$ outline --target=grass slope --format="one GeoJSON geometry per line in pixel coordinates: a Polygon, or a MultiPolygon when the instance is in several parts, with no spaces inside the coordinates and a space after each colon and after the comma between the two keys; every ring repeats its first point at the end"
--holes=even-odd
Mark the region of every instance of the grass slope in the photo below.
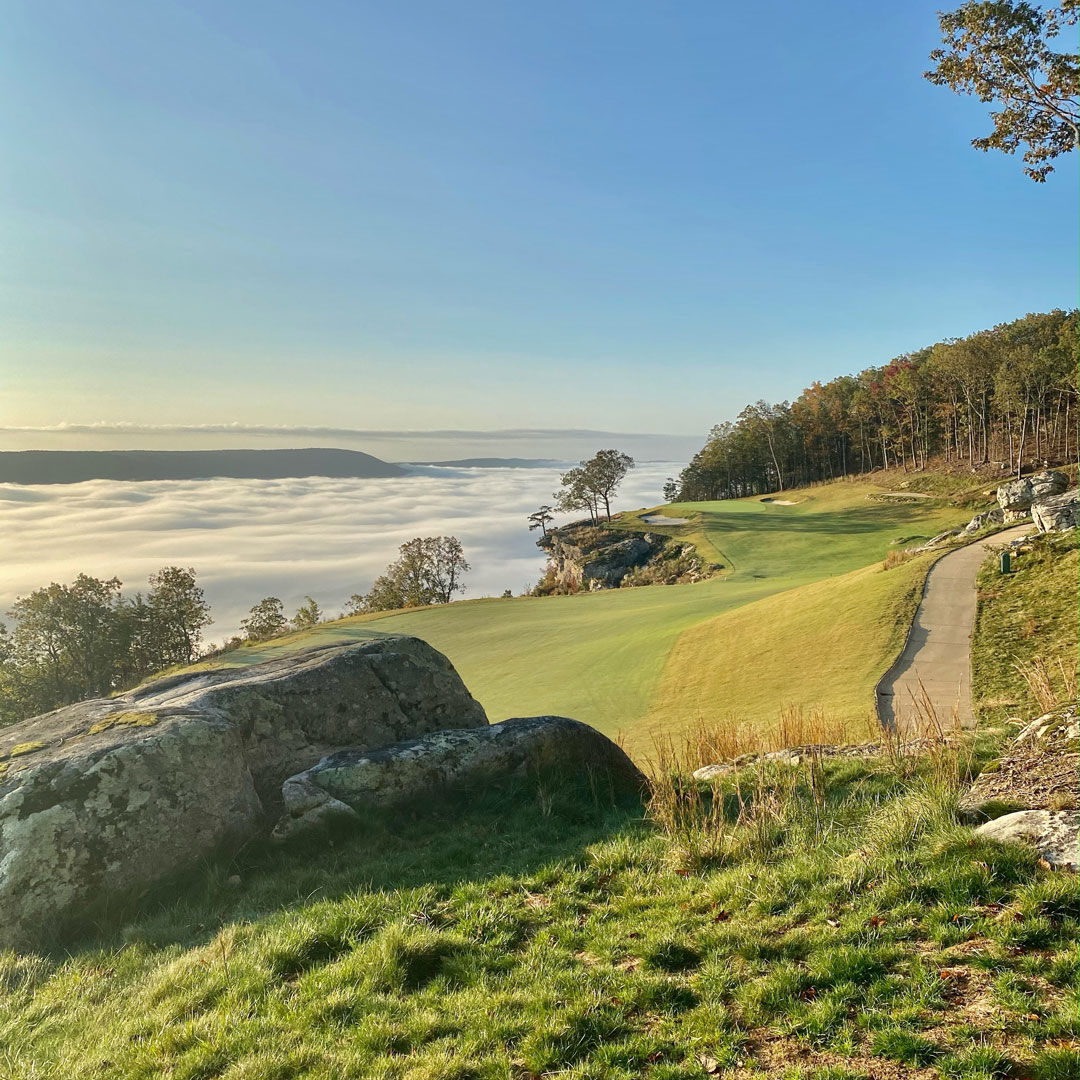
{"type": "MultiPolygon", "coordinates": [[[[713,672],[733,712],[744,706],[719,656],[683,705],[677,680],[665,680],[670,655],[683,633],[720,615],[774,594],[844,575],[881,559],[891,544],[925,538],[963,521],[971,512],[935,498],[912,503],[873,500],[882,486],[862,479],[785,493],[792,506],[752,499],[667,505],[659,509],[668,516],[692,518],[688,525],[648,526],[651,530],[693,541],[727,568],[722,576],[700,584],[604,591],[573,596],[468,601],[440,607],[348,619],[228,654],[214,664],[246,664],[309,645],[404,633],[421,637],[446,654],[493,719],[545,713],[565,714],[584,721],[609,734],[624,733],[632,747],[645,745],[650,724],[669,706],[686,716],[719,695],[707,685],[713,672]]],[[[837,663],[837,651],[810,636],[799,644],[809,669],[831,667],[834,673],[837,703],[844,707],[867,689],[866,674],[837,663]]],[[[868,611],[860,626],[892,625],[897,599],[870,574],[845,592],[852,608],[884,601],[886,611],[868,611]],[[859,599],[859,582],[869,584],[865,600],[859,599]]],[[[775,626],[751,621],[743,645],[750,654],[765,649],[775,626]]],[[[615,527],[642,528],[638,515],[622,515],[615,527]]],[[[746,702],[753,711],[761,704],[750,679],[746,702]]],[[[794,682],[786,699],[799,700],[799,687],[794,682]]],[[[884,669],[891,657],[880,651],[884,669]]]]}
{"type": "Polygon", "coordinates": [[[1062,535],[1048,534],[1035,538],[1028,549],[1013,557],[1013,574],[1001,575],[997,558],[987,560],[978,574],[978,602],[972,649],[972,693],[977,712],[985,719],[1029,712],[1039,706],[1016,665],[1041,661],[1046,665],[1051,687],[1063,700],[1067,698],[1062,669],[1071,677],[1071,695],[1075,700],[1080,634],[1078,630],[1078,584],[1080,577],[1080,542],[1075,531],[1062,535]]]}
{"type": "MultiPolygon", "coordinates": [[[[1077,898],[1074,878],[1043,872],[1033,851],[979,840],[954,823],[955,788],[878,760],[851,760],[742,778],[744,798],[770,810],[731,831],[710,860],[686,859],[683,834],[665,834],[632,809],[604,806],[570,789],[501,789],[437,807],[431,817],[370,822],[364,834],[289,850],[247,851],[235,863],[215,865],[122,930],[57,956],[0,954],[0,1075],[21,1080],[578,1080],[683,1080],[777,1078],[784,1080],[991,1080],[1008,1076],[1066,1080],[1077,1070],[1077,898]]],[[[698,840],[716,848],[714,834],[697,823],[698,840]]]]}
{"type": "Polygon", "coordinates": [[[654,701],[643,727],[670,733],[700,720],[709,725],[730,717],[762,728],[775,722],[782,707],[790,704],[826,712],[830,720],[856,733],[865,732],[867,719],[873,714],[873,687],[903,646],[933,554],[925,555],[885,571],[879,563],[847,574],[780,593],[717,616],[683,632],[670,653],[654,701]]]}

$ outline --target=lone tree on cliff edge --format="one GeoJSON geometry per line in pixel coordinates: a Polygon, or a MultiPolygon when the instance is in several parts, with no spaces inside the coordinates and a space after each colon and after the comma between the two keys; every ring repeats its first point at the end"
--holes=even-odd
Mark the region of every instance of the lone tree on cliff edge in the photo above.
{"type": "Polygon", "coordinates": [[[990,135],[972,140],[973,147],[986,151],[992,148],[1011,154],[1024,145],[1025,174],[1041,183],[1054,168],[1048,162],[1080,145],[1080,59],[1076,52],[1057,52],[1050,46],[1063,27],[1077,25],[1078,0],[1066,0],[1044,11],[1024,0],[970,0],[955,11],[939,13],[943,46],[929,54],[936,66],[923,74],[929,81],[1001,106],[1000,110],[990,113],[995,129],[990,135]]]}
{"type": "Polygon", "coordinates": [[[599,450],[593,458],[581,461],[579,465],[560,477],[561,490],[555,494],[558,509],[571,512],[581,509],[588,509],[595,523],[599,521],[599,508],[602,503],[607,520],[611,518],[610,503],[627,472],[635,466],[634,460],[628,454],[612,449],[599,450]]]}
{"type": "Polygon", "coordinates": [[[554,519],[552,513],[553,507],[546,504],[538,508],[538,510],[528,516],[529,526],[530,531],[534,531],[537,527],[542,530],[542,537],[547,537],[547,527],[554,519]]]}

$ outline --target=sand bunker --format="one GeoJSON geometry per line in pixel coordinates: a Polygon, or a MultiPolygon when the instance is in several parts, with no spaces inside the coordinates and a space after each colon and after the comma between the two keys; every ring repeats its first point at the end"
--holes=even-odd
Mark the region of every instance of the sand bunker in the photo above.
{"type": "Polygon", "coordinates": [[[679,525],[689,523],[690,519],[670,517],[658,514],[644,515],[641,520],[648,524],[665,525],[679,525]]]}
{"type": "Polygon", "coordinates": [[[802,500],[792,500],[776,499],[769,497],[759,500],[764,503],[768,503],[773,505],[788,506],[798,505],[802,500]]]}

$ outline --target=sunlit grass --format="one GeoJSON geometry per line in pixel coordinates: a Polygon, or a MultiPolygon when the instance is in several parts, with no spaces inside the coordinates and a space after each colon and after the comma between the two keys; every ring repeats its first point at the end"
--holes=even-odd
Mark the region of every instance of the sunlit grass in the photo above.
{"type": "Polygon", "coordinates": [[[0,956],[0,1075],[21,1078],[286,1080],[524,1078],[698,1080],[708,1076],[877,1077],[895,1065],[930,1067],[933,1076],[1068,1075],[1076,1063],[1076,879],[1046,873],[1028,849],[983,842],[954,822],[956,787],[928,760],[902,771],[883,758],[748,768],[711,790],[681,779],[683,793],[714,802],[729,841],[703,858],[689,858],[683,835],[631,806],[615,807],[549,782],[542,794],[526,783],[434,808],[434,814],[369,822],[364,832],[296,850],[251,852],[192,876],[182,892],[166,891],[135,921],[55,955],[0,956]]]}
{"type": "MultiPolygon", "coordinates": [[[[691,517],[690,525],[646,527],[696,542],[727,568],[721,577],[698,584],[623,589],[567,596],[466,601],[440,607],[348,619],[226,655],[214,663],[247,664],[310,645],[402,632],[422,637],[448,656],[492,719],[548,713],[573,716],[609,734],[624,733],[632,750],[646,746],[654,723],[682,723],[706,706],[771,719],[786,702],[819,703],[854,716],[872,709],[872,684],[893,659],[896,620],[909,610],[926,563],[918,561],[882,577],[871,572],[847,580],[842,576],[880,562],[889,548],[927,538],[970,515],[939,500],[893,504],[867,498],[881,487],[864,479],[784,493],[796,505],[784,506],[755,499],[658,507],[667,515],[691,517]],[[751,603],[820,581],[819,591],[791,601],[795,608],[824,601],[832,614],[840,611],[857,637],[851,665],[840,663],[835,636],[821,637],[811,617],[805,634],[792,641],[796,663],[784,688],[780,663],[741,669],[737,681],[726,650],[740,643],[713,634],[709,621],[751,603]],[[700,640],[719,650],[692,681],[680,682],[681,656],[694,652],[700,640]],[[884,637],[867,641],[865,634],[880,631],[884,637]],[[825,670],[835,673],[835,683],[822,677],[825,670]]],[[[640,512],[617,519],[615,527],[641,527],[640,512]]]]}

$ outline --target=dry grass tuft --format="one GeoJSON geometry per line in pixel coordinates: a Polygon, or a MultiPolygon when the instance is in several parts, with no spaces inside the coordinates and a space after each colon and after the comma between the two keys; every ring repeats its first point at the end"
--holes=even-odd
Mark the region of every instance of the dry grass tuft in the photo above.
{"type": "Polygon", "coordinates": [[[1056,685],[1051,664],[1043,656],[1034,656],[1029,661],[1019,660],[1014,661],[1014,667],[1024,680],[1032,696],[1044,713],[1052,710],[1058,705],[1077,700],[1077,674],[1075,666],[1071,662],[1067,664],[1060,656],[1056,662],[1061,678],[1060,686],[1056,685]]]}
{"type": "Polygon", "coordinates": [[[888,551],[882,564],[883,570],[890,570],[908,561],[916,556],[916,552],[910,549],[900,549],[898,548],[888,551]]]}

